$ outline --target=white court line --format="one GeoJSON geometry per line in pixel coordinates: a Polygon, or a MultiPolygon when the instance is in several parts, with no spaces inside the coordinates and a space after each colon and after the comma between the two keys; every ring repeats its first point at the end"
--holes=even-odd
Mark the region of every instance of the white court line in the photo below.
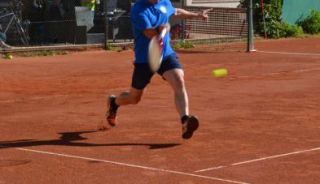
{"type": "Polygon", "coordinates": [[[307,150],[304,150],[298,151],[282,154],[272,156],[256,159],[245,161],[231,164],[233,165],[233,166],[246,164],[249,163],[261,161],[266,160],[278,158],[282,157],[286,157],[287,156],[299,154],[309,152],[316,151],[320,150],[320,147],[311,149],[307,150]]]}
{"type": "Polygon", "coordinates": [[[318,151],[320,150],[320,147],[316,147],[318,148],[313,148],[311,149],[298,151],[282,154],[270,156],[256,159],[234,163],[224,166],[213,167],[199,170],[195,171],[193,171],[197,173],[206,171],[215,170],[223,168],[232,166],[236,166],[250,163],[262,161],[267,160],[283,157],[294,155],[305,153],[309,152],[318,151]]]}
{"type": "Polygon", "coordinates": [[[258,51],[258,50],[255,52],[264,53],[271,54],[275,54],[290,55],[294,55],[309,56],[320,56],[320,53],[306,53],[290,52],[283,52],[267,51],[258,51]]]}
{"type": "Polygon", "coordinates": [[[236,79],[248,79],[252,78],[254,79],[258,77],[263,77],[274,76],[288,74],[297,73],[312,72],[319,71],[320,69],[320,68],[314,68],[310,69],[302,69],[287,71],[289,70],[285,71],[273,72],[272,73],[262,74],[255,76],[244,75],[242,76],[234,76],[231,78],[236,79]]]}
{"type": "Polygon", "coordinates": [[[274,76],[286,74],[295,73],[299,73],[310,72],[319,71],[320,69],[320,68],[315,68],[311,69],[301,69],[297,70],[285,71],[274,72],[265,74],[263,74],[256,76],[247,76],[249,75],[243,76],[239,76],[233,78],[240,79],[244,79],[242,78],[246,79],[250,78],[261,77],[274,76]]]}
{"type": "MultiPolygon", "coordinates": [[[[214,177],[207,176],[190,173],[178,171],[157,168],[145,166],[138,165],[125,163],[107,160],[92,158],[88,157],[84,157],[75,155],[58,153],[30,149],[22,148],[14,148],[21,151],[25,151],[30,152],[37,153],[41,154],[58,156],[62,157],[78,159],[93,161],[101,162],[111,164],[123,166],[128,167],[136,168],[154,171],[159,172],[163,172],[181,175],[188,176],[196,177],[210,180],[219,181],[228,183],[241,184],[249,184],[249,183],[238,181],[225,179],[214,177]]],[[[0,147],[4,147],[2,146],[0,145],[0,147]]]]}

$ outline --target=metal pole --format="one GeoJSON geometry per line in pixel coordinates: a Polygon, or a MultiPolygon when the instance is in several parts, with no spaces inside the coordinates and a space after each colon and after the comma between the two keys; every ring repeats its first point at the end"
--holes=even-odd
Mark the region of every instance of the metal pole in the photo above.
{"type": "Polygon", "coordinates": [[[265,39],[267,39],[266,24],[265,15],[264,6],[264,2],[265,1],[261,0],[261,5],[263,20],[264,31],[264,35],[265,39]]]}
{"type": "MultiPolygon", "coordinates": [[[[181,19],[181,23],[180,21],[181,26],[181,30],[179,31],[182,31],[178,34],[180,34],[179,36],[182,41],[185,39],[186,39],[186,27],[185,23],[186,24],[184,19],[181,19]]],[[[185,0],[180,0],[180,5],[181,7],[179,8],[184,8],[185,4],[185,0]]]]}
{"type": "Polygon", "coordinates": [[[247,52],[251,52],[255,51],[254,46],[253,39],[254,35],[253,37],[254,32],[253,25],[253,4],[252,0],[249,0],[248,13],[248,39],[247,48],[247,52]]]}
{"type": "Polygon", "coordinates": [[[104,12],[104,26],[105,24],[104,28],[105,42],[104,44],[106,45],[104,45],[106,50],[110,49],[107,47],[109,47],[108,44],[109,44],[108,41],[108,33],[109,35],[108,29],[108,25],[109,23],[107,15],[108,14],[107,10],[108,10],[107,6],[108,8],[108,4],[107,1],[109,0],[104,0],[104,8],[103,6],[104,12]]]}

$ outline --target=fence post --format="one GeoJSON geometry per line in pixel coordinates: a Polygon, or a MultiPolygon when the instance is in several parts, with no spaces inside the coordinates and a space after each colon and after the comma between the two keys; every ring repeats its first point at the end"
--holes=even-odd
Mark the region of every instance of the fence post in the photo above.
{"type": "Polygon", "coordinates": [[[104,8],[103,6],[104,12],[104,34],[105,38],[104,47],[107,51],[109,49],[108,46],[109,42],[108,44],[108,25],[109,23],[108,18],[107,14],[108,16],[108,5],[107,1],[109,0],[104,0],[104,8]]]}
{"type": "Polygon", "coordinates": [[[254,38],[253,34],[254,30],[253,25],[253,1],[251,0],[249,0],[249,4],[247,8],[248,10],[248,35],[247,48],[247,52],[252,52],[257,51],[254,48],[253,38],[254,38]]]}

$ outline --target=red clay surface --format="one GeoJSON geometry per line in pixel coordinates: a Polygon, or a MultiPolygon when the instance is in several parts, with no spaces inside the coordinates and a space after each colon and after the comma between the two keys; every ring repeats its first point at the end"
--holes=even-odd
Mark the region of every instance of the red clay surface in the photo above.
{"type": "Polygon", "coordinates": [[[60,56],[24,58],[16,57],[12,60],[1,59],[0,64],[0,184],[41,183],[86,183],[104,184],[108,183],[125,184],[131,183],[144,184],[163,183],[167,184],[224,183],[302,183],[315,184],[320,183],[320,66],[320,38],[315,38],[260,41],[255,45],[259,52],[251,53],[240,52],[202,53],[179,53],[180,59],[185,68],[185,75],[190,101],[190,111],[200,117],[201,123],[200,128],[190,141],[181,140],[181,126],[173,102],[173,94],[168,84],[156,75],[147,89],[141,102],[135,106],[120,107],[117,127],[106,131],[97,131],[97,126],[104,121],[104,114],[106,110],[106,95],[120,92],[130,85],[133,55],[132,51],[116,52],[94,51],[76,53],[60,56]],[[226,67],[230,74],[224,78],[214,78],[210,72],[217,67],[226,67]],[[261,51],[278,52],[284,53],[265,53],[261,51]]]}

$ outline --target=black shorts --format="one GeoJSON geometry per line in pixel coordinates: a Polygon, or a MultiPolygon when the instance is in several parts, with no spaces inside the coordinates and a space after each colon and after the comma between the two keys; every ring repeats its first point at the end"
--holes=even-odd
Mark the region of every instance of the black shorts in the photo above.
{"type": "MultiPolygon", "coordinates": [[[[134,64],[134,69],[132,77],[132,81],[131,86],[136,89],[144,89],[150,81],[154,73],[151,71],[148,63],[138,63],[134,64]]],[[[160,67],[160,68],[157,73],[162,76],[166,71],[173,69],[182,69],[182,67],[176,54],[172,54],[164,58],[160,67]]]]}

